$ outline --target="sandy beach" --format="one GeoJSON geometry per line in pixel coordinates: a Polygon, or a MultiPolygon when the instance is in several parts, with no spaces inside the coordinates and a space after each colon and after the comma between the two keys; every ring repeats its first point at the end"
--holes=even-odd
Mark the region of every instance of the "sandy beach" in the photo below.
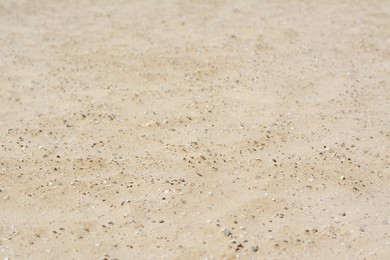
{"type": "Polygon", "coordinates": [[[0,259],[356,259],[390,259],[390,1],[310,1],[207,1],[203,0],[141,1],[124,0],[112,1],[0,0],[0,259]]]}

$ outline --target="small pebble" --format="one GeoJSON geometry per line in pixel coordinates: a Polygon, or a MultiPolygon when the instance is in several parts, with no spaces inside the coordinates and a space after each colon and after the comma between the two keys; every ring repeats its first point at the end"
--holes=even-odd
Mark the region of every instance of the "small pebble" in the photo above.
{"type": "Polygon", "coordinates": [[[223,232],[226,236],[230,236],[231,234],[231,233],[228,229],[224,228],[223,231],[223,232]]]}

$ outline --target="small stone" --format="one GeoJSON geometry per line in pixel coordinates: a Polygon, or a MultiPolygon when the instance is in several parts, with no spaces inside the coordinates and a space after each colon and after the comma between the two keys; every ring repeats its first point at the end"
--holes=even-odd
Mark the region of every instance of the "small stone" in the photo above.
{"type": "Polygon", "coordinates": [[[252,246],[251,248],[252,252],[257,252],[258,250],[258,246],[252,246]]]}
{"type": "Polygon", "coordinates": [[[235,250],[235,251],[239,251],[241,247],[242,249],[244,247],[241,243],[239,244],[238,244],[235,250]]]}
{"type": "Polygon", "coordinates": [[[231,234],[231,233],[228,229],[224,228],[223,231],[223,232],[226,236],[230,236],[231,234]]]}

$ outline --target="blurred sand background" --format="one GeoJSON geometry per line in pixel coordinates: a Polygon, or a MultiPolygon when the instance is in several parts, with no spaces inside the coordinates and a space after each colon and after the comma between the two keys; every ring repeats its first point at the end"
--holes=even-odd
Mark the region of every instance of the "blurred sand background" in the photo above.
{"type": "Polygon", "coordinates": [[[390,1],[98,1],[0,0],[0,258],[25,259],[231,259],[390,259],[390,1]]]}

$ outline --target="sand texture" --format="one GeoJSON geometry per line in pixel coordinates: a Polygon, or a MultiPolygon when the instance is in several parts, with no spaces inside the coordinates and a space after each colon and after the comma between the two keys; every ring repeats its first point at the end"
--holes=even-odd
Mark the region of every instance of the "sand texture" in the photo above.
{"type": "Polygon", "coordinates": [[[235,259],[390,259],[390,1],[271,1],[185,1],[99,1],[0,0],[0,259],[235,259]]]}

